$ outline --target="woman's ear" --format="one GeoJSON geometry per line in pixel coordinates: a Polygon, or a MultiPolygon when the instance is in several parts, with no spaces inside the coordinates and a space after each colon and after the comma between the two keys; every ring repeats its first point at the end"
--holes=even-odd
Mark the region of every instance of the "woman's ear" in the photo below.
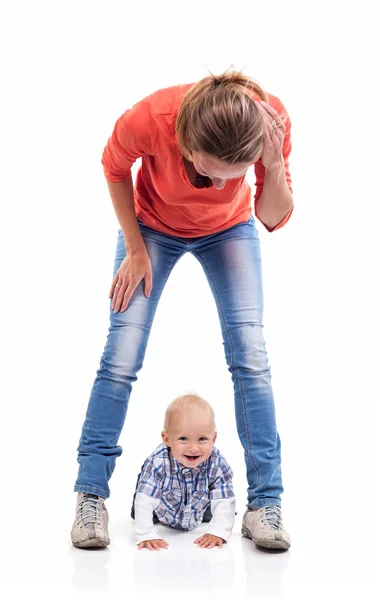
{"type": "Polygon", "coordinates": [[[166,446],[170,447],[169,437],[166,431],[162,431],[161,433],[162,439],[166,446]]]}

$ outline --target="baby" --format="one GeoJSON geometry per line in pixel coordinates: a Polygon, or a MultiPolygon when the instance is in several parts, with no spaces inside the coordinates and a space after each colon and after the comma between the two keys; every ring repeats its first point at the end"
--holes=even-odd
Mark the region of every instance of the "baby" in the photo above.
{"type": "Polygon", "coordinates": [[[214,411],[208,402],[196,395],[185,395],[177,398],[167,407],[162,435],[162,442],[146,460],[138,477],[131,515],[135,520],[135,540],[139,549],[157,550],[168,547],[168,543],[159,535],[155,524],[160,523],[179,530],[190,531],[194,529],[202,522],[210,522],[206,533],[193,541],[202,548],[210,548],[220,546],[230,538],[235,518],[235,500],[232,483],[233,472],[219,450],[213,446],[216,438],[214,411]]]}

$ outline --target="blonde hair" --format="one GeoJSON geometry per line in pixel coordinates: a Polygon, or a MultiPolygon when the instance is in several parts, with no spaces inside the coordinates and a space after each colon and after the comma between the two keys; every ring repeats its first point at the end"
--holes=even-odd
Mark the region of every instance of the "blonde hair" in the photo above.
{"type": "Polygon", "coordinates": [[[180,411],[185,412],[198,413],[202,411],[206,411],[209,412],[212,422],[213,427],[215,430],[215,415],[212,406],[205,400],[196,394],[187,394],[178,397],[172,401],[166,409],[164,423],[164,431],[168,431],[173,414],[180,411]]]}
{"type": "Polygon", "coordinates": [[[243,163],[251,163],[262,149],[264,138],[263,120],[259,109],[249,94],[245,90],[256,93],[261,99],[268,102],[269,98],[267,94],[256,81],[240,72],[232,70],[230,74],[228,70],[221,75],[217,76],[211,74],[192,86],[183,99],[180,105],[176,121],[176,131],[178,144],[182,154],[187,160],[191,160],[192,152],[204,152],[230,164],[243,163]]]}

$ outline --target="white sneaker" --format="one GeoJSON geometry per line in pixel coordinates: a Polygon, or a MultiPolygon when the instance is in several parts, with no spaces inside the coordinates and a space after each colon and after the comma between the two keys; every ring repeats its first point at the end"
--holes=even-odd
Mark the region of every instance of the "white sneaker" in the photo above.
{"type": "Polygon", "coordinates": [[[241,532],[243,536],[250,538],[259,546],[272,549],[280,549],[287,550],[291,544],[289,536],[282,526],[281,508],[277,505],[269,505],[253,510],[247,509],[243,516],[243,520],[241,532]]]}
{"type": "Polygon", "coordinates": [[[105,499],[101,497],[91,494],[79,492],[77,497],[76,514],[71,533],[71,538],[73,545],[80,548],[103,547],[107,546],[110,542],[108,531],[108,513],[104,503],[105,499]]]}

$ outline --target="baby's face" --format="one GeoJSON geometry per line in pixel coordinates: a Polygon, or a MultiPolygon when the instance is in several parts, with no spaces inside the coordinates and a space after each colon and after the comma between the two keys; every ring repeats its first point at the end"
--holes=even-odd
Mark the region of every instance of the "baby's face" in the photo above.
{"type": "Polygon", "coordinates": [[[173,414],[170,423],[169,431],[162,433],[162,438],[165,444],[170,447],[174,458],[186,467],[196,467],[210,457],[213,445],[216,439],[216,434],[210,414],[206,411],[200,411],[196,413],[185,412],[181,411],[173,414]]]}

